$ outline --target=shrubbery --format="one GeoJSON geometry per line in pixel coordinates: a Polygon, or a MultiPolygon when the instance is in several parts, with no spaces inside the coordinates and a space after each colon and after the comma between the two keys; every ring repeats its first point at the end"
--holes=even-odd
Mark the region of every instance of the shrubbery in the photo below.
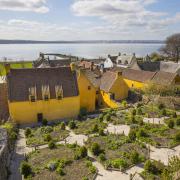
{"type": "Polygon", "coordinates": [[[23,161],[20,166],[20,171],[23,176],[24,174],[25,179],[26,178],[32,174],[32,168],[31,167],[27,162],[23,161]]]}
{"type": "Polygon", "coordinates": [[[168,126],[169,128],[173,128],[174,126],[174,121],[173,120],[169,120],[168,122],[168,126]]]}
{"type": "Polygon", "coordinates": [[[180,118],[176,119],[176,125],[179,126],[180,126],[180,118]]]}
{"type": "Polygon", "coordinates": [[[45,134],[44,137],[44,141],[47,141],[48,142],[52,140],[52,138],[50,134],[45,134]]]}
{"type": "Polygon", "coordinates": [[[25,133],[26,138],[28,138],[31,134],[31,129],[30,128],[26,128],[25,133]]]}
{"type": "Polygon", "coordinates": [[[128,136],[131,141],[135,141],[136,139],[136,131],[131,129],[128,136]]]}
{"type": "Polygon", "coordinates": [[[98,156],[102,151],[99,144],[97,143],[93,143],[91,147],[91,150],[94,155],[98,156]]]}
{"type": "Polygon", "coordinates": [[[68,123],[70,124],[68,124],[70,129],[75,129],[76,128],[76,124],[74,120],[73,120],[68,123]]]}
{"type": "Polygon", "coordinates": [[[61,130],[65,130],[65,126],[66,127],[64,122],[62,122],[60,128],[61,130]]]}
{"type": "Polygon", "coordinates": [[[42,125],[45,126],[49,123],[48,122],[47,119],[43,119],[42,121],[42,125]]]}
{"type": "Polygon", "coordinates": [[[48,146],[50,149],[54,149],[56,147],[56,143],[55,145],[54,141],[51,140],[48,144],[48,146]]]}

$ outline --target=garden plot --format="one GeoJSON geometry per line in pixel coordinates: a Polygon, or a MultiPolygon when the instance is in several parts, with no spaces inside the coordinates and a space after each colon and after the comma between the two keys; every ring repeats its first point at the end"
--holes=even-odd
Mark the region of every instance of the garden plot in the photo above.
{"type": "Polygon", "coordinates": [[[61,124],[54,126],[44,126],[36,128],[32,128],[30,129],[30,133],[27,135],[26,136],[27,140],[26,141],[27,145],[32,146],[37,146],[41,145],[48,144],[49,141],[53,140],[55,142],[61,141],[65,139],[65,138],[69,136],[69,131],[61,128],[61,124]]]}
{"type": "Polygon", "coordinates": [[[141,143],[137,142],[131,143],[133,142],[130,142],[129,138],[123,135],[116,135],[110,134],[112,135],[102,136],[98,136],[90,137],[86,143],[87,146],[101,163],[106,167],[109,168],[115,168],[123,170],[131,166],[139,163],[144,161],[148,156],[148,151],[145,146],[141,143]]]}
{"type": "Polygon", "coordinates": [[[89,179],[93,179],[93,177],[96,172],[96,168],[93,166],[91,161],[87,160],[87,158],[78,158],[80,159],[75,158],[78,151],[79,151],[79,147],[74,145],[69,145],[67,146],[61,145],[53,149],[48,149],[48,148],[36,151],[28,155],[28,163],[30,166],[32,171],[30,176],[35,180],[53,179],[74,180],[81,180],[84,178],[89,179]]]}

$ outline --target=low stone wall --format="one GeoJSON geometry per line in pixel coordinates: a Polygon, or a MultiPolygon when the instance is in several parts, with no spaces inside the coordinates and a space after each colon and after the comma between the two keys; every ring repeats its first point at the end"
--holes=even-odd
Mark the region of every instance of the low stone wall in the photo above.
{"type": "Polygon", "coordinates": [[[8,176],[8,167],[10,162],[9,157],[8,139],[7,131],[4,129],[0,128],[0,180],[7,180],[8,176]]]}

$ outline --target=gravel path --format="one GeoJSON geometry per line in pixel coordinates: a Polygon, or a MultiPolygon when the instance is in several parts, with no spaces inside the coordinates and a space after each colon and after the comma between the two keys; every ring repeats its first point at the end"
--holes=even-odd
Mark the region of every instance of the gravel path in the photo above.
{"type": "Polygon", "coordinates": [[[30,148],[26,147],[26,142],[24,132],[24,130],[20,129],[19,128],[19,133],[18,138],[16,142],[15,149],[12,156],[10,167],[11,175],[10,174],[9,180],[21,180],[22,178],[20,174],[19,168],[20,166],[21,161],[25,160],[24,159],[24,154],[27,153],[31,152],[32,150],[32,148],[30,148]]]}

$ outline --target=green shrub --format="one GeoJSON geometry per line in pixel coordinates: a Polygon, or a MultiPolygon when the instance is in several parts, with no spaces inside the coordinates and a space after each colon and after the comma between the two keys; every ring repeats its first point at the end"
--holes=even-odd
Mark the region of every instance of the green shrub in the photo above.
{"type": "Polygon", "coordinates": [[[130,121],[131,119],[131,123],[134,124],[136,123],[136,120],[134,115],[132,115],[130,121]]]}
{"type": "Polygon", "coordinates": [[[142,128],[140,129],[139,129],[137,133],[137,137],[147,137],[148,136],[144,129],[142,128]]]}
{"type": "Polygon", "coordinates": [[[65,126],[66,127],[64,122],[62,122],[60,128],[61,130],[65,130],[65,126]]]}
{"type": "Polygon", "coordinates": [[[87,177],[83,177],[82,180],[89,180],[89,178],[87,177]]]}
{"type": "Polygon", "coordinates": [[[162,116],[166,116],[167,114],[167,113],[166,109],[162,109],[161,114],[162,116]]]}
{"type": "Polygon", "coordinates": [[[31,129],[30,128],[26,128],[25,132],[25,136],[28,137],[31,135],[31,129]]]}
{"type": "Polygon", "coordinates": [[[99,130],[98,124],[95,124],[92,129],[93,134],[94,133],[97,133],[99,130]]]}
{"type": "Polygon", "coordinates": [[[104,117],[105,122],[106,121],[110,121],[111,119],[111,118],[110,114],[106,114],[104,117]]]}
{"type": "Polygon", "coordinates": [[[157,161],[153,161],[147,160],[145,163],[144,167],[145,171],[151,174],[157,175],[162,173],[164,168],[164,166],[161,162],[157,161]]]}
{"type": "Polygon", "coordinates": [[[48,127],[41,127],[41,132],[48,133],[49,133],[53,132],[53,128],[50,126],[46,126],[48,127]]]}
{"type": "Polygon", "coordinates": [[[177,116],[176,112],[173,112],[172,115],[173,118],[177,118],[177,116]]]}
{"type": "Polygon", "coordinates": [[[131,141],[135,141],[136,139],[136,131],[131,129],[128,136],[131,141]]]}
{"type": "Polygon", "coordinates": [[[55,145],[54,141],[51,140],[48,144],[48,146],[50,149],[54,149],[56,147],[56,143],[55,145]]]}
{"type": "Polygon", "coordinates": [[[142,113],[142,109],[139,107],[137,110],[137,114],[140,115],[144,114],[142,113]]]}
{"type": "Polygon", "coordinates": [[[25,179],[26,178],[32,174],[32,168],[31,167],[27,162],[23,161],[22,163],[21,161],[20,167],[20,171],[23,176],[24,174],[25,179]]]}
{"type": "Polygon", "coordinates": [[[44,137],[44,141],[47,141],[48,142],[52,140],[52,138],[50,134],[45,134],[44,137]]]}
{"type": "Polygon", "coordinates": [[[101,149],[99,144],[97,143],[93,143],[91,147],[91,150],[93,154],[97,156],[101,153],[101,149]]]}
{"type": "Polygon", "coordinates": [[[86,166],[88,167],[92,166],[92,162],[88,160],[86,162],[86,166]]]}
{"type": "Polygon", "coordinates": [[[127,107],[127,101],[123,100],[122,102],[122,106],[125,107],[127,107]]]}
{"type": "Polygon", "coordinates": [[[81,159],[82,158],[88,157],[87,156],[87,148],[85,146],[81,146],[83,147],[80,147],[79,151],[81,159]]]}
{"type": "Polygon", "coordinates": [[[179,126],[180,126],[180,119],[179,117],[176,121],[176,125],[179,126]]]}
{"type": "Polygon", "coordinates": [[[162,103],[161,102],[158,106],[159,110],[161,110],[165,108],[165,105],[162,103]]]}
{"type": "Polygon", "coordinates": [[[173,128],[174,126],[174,121],[173,120],[169,120],[168,122],[168,126],[169,128],[173,128]]]}
{"type": "Polygon", "coordinates": [[[64,176],[65,174],[64,170],[63,172],[63,167],[62,169],[59,165],[57,169],[56,170],[56,171],[59,175],[64,176]]]}
{"type": "Polygon", "coordinates": [[[74,120],[73,120],[68,123],[70,124],[68,124],[70,129],[75,129],[76,128],[76,124],[74,120]]]}
{"type": "Polygon", "coordinates": [[[105,161],[106,159],[105,155],[104,155],[102,152],[99,156],[100,161],[105,161]]]}
{"type": "Polygon", "coordinates": [[[48,122],[47,119],[43,119],[42,121],[42,125],[45,126],[49,123],[48,122]]]}
{"type": "Polygon", "coordinates": [[[105,134],[103,129],[101,129],[103,128],[99,129],[99,134],[100,136],[104,136],[105,134]]]}
{"type": "Polygon", "coordinates": [[[131,114],[133,115],[131,116],[135,116],[136,114],[136,109],[133,109],[131,114]]]}
{"type": "Polygon", "coordinates": [[[126,168],[128,166],[127,162],[123,159],[116,159],[112,161],[111,162],[112,167],[117,168],[126,168]]]}
{"type": "Polygon", "coordinates": [[[80,116],[86,116],[87,114],[87,109],[85,108],[81,108],[80,111],[80,116]]]}
{"type": "Polygon", "coordinates": [[[94,166],[90,166],[89,168],[91,173],[94,173],[92,174],[96,173],[96,167],[94,166]]]}
{"type": "Polygon", "coordinates": [[[180,132],[177,132],[175,136],[175,141],[180,142],[180,132]]]}
{"type": "Polygon", "coordinates": [[[99,117],[100,122],[102,122],[104,117],[104,115],[102,114],[100,114],[99,117]]]}
{"type": "Polygon", "coordinates": [[[133,151],[130,155],[131,162],[134,164],[136,164],[140,161],[139,154],[135,151],[133,151]]]}

